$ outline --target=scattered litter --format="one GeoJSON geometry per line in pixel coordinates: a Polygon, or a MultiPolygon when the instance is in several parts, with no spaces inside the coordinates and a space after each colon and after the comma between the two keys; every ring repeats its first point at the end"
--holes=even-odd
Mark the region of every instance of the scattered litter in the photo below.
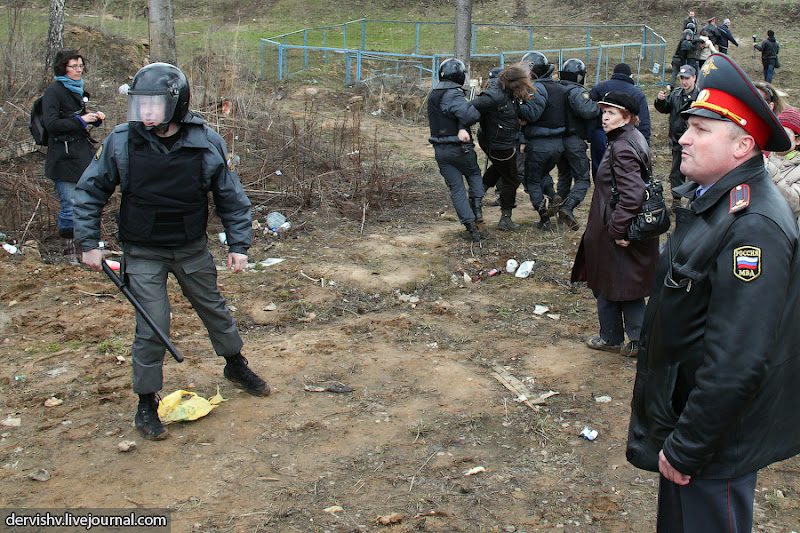
{"type": "Polygon", "coordinates": [[[586,439],[591,441],[595,440],[598,435],[599,434],[597,430],[592,430],[587,426],[586,425],[580,433],[580,436],[584,437],[586,439]]]}
{"type": "Polygon", "coordinates": [[[126,362],[126,361],[125,357],[119,354],[118,353],[115,357],[117,362],[117,364],[121,364],[126,362]]]}
{"type": "Polygon", "coordinates": [[[163,398],[159,404],[158,409],[158,414],[161,420],[164,424],[180,421],[191,421],[205,416],[218,405],[226,400],[222,397],[217,387],[217,394],[207,400],[192,392],[181,390],[176,391],[163,398]],[[186,400],[182,399],[185,395],[190,397],[186,400]]]}
{"type": "Polygon", "coordinates": [[[227,236],[225,232],[220,232],[218,235],[220,241],[222,245],[227,245],[227,236]]]}
{"type": "Polygon", "coordinates": [[[287,221],[286,217],[282,214],[276,211],[274,211],[267,214],[266,221],[267,227],[276,232],[278,228],[287,221]]]}
{"type": "Polygon", "coordinates": [[[3,243],[2,246],[7,252],[13,255],[13,254],[17,254],[19,250],[16,246],[7,243],[3,243]]]}
{"type": "Polygon", "coordinates": [[[399,523],[403,521],[405,517],[400,513],[396,512],[386,516],[379,516],[375,519],[376,524],[383,525],[390,525],[399,523]]]}
{"type": "Polygon", "coordinates": [[[119,94],[122,95],[127,95],[130,88],[130,84],[125,83],[121,85],[120,85],[118,89],[119,94]]]}
{"type": "Polygon", "coordinates": [[[560,314],[556,314],[548,313],[546,316],[551,319],[554,320],[560,320],[560,314]]]}
{"type": "Polygon", "coordinates": [[[335,505],[330,507],[323,509],[324,512],[332,514],[344,511],[344,510],[341,506],[335,505]]]}
{"type": "Polygon", "coordinates": [[[419,302],[420,298],[414,295],[400,294],[397,298],[402,302],[410,303],[414,304],[419,302]]]}
{"type": "Polygon", "coordinates": [[[527,278],[530,274],[536,261],[525,261],[521,263],[515,273],[515,277],[520,278],[527,278]]]}
{"type": "Polygon", "coordinates": [[[471,283],[472,281],[471,275],[470,277],[465,271],[463,274],[463,279],[465,283],[471,283]]]}
{"type": "Polygon", "coordinates": [[[117,445],[118,450],[121,452],[129,452],[135,449],[137,445],[135,441],[133,441],[126,440],[121,442],[117,445]]]}
{"type": "Polygon", "coordinates": [[[44,406],[49,408],[50,407],[54,407],[63,404],[63,400],[59,399],[55,397],[52,397],[44,401],[44,406]]]}
{"type": "Polygon", "coordinates": [[[488,272],[488,276],[494,276],[500,273],[500,270],[496,268],[494,268],[488,272]]]}
{"type": "Polygon", "coordinates": [[[279,176],[283,175],[282,171],[281,170],[277,170],[276,169],[275,174],[279,176]]]}
{"type": "Polygon", "coordinates": [[[605,395],[603,396],[599,396],[594,399],[598,403],[610,403],[613,399],[609,396],[605,395]]]}
{"type": "Polygon", "coordinates": [[[50,473],[45,469],[42,468],[28,474],[28,477],[32,480],[37,481],[44,482],[48,481],[51,477],[50,473]]]}
{"type": "Polygon", "coordinates": [[[475,467],[470,469],[464,473],[465,476],[469,476],[474,475],[485,472],[486,471],[485,467],[481,466],[477,466],[475,467]]]}
{"type": "Polygon", "coordinates": [[[533,409],[536,409],[535,405],[539,405],[544,404],[546,399],[559,394],[558,392],[552,390],[541,394],[537,397],[532,399],[533,394],[520,380],[515,377],[507,370],[501,366],[495,364],[492,368],[491,376],[495,378],[509,390],[515,394],[518,401],[533,409]]]}
{"type": "Polygon", "coordinates": [[[540,305],[536,304],[533,313],[538,316],[539,316],[543,315],[549,311],[549,307],[542,305],[540,305]]]}
{"type": "Polygon", "coordinates": [[[21,427],[21,418],[15,417],[8,415],[6,419],[0,421],[0,425],[6,427],[21,427]]]}
{"type": "Polygon", "coordinates": [[[328,382],[315,384],[304,384],[304,390],[311,392],[322,392],[345,393],[353,392],[355,390],[339,381],[332,381],[328,382]]]}
{"type": "Polygon", "coordinates": [[[519,263],[514,259],[509,259],[506,264],[506,271],[509,273],[514,273],[517,269],[519,265],[519,263]]]}
{"type": "Polygon", "coordinates": [[[276,303],[275,305],[274,302],[270,302],[270,303],[266,305],[263,309],[263,311],[268,311],[266,312],[278,310],[277,309],[276,303]]]}

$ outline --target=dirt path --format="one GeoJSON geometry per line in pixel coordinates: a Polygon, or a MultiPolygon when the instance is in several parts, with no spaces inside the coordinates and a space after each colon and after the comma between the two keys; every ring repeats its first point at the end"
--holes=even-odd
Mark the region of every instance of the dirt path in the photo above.
{"type": "MultiPolygon", "coordinates": [[[[168,441],[155,443],[141,440],[130,422],[136,405],[130,387],[128,346],[132,330],[132,311],[100,276],[65,266],[46,265],[33,258],[1,256],[0,360],[4,361],[0,419],[20,418],[20,427],[2,427],[0,497],[3,507],[170,507],[173,531],[382,531],[375,518],[399,512],[403,518],[391,531],[552,531],[639,532],[654,528],[655,476],[630,467],[623,453],[635,361],[585,348],[580,340],[594,329],[594,301],[586,289],[565,289],[567,261],[546,255],[549,247],[571,247],[580,232],[538,233],[529,226],[534,212],[521,205],[518,218],[527,228],[511,237],[494,232],[481,248],[471,248],[455,221],[433,215],[369,225],[362,236],[357,224],[329,216],[309,221],[304,230],[278,242],[260,242],[261,255],[285,258],[282,263],[236,276],[221,272],[221,283],[244,333],[247,358],[273,385],[274,395],[260,400],[246,396],[222,379],[221,367],[188,304],[176,293],[173,299],[173,338],[187,357],[182,365],[167,361],[164,392],[187,388],[207,397],[219,390],[228,400],[199,422],[172,424],[168,441]],[[558,391],[536,410],[523,405],[490,374],[497,364],[524,383],[534,395],[558,391]],[[502,265],[515,249],[519,259],[538,258],[538,267],[529,279],[485,275],[492,266],[502,265]],[[353,393],[307,392],[303,386],[338,380],[354,389],[353,393]],[[27,474],[45,468],[52,478],[44,482],[31,481],[27,474]],[[578,436],[586,424],[600,433],[593,443],[578,436]],[[139,446],[133,452],[119,453],[118,443],[134,439],[139,446]],[[549,306],[549,316],[533,314],[536,304],[549,306]],[[54,408],[42,405],[52,395],[64,401],[54,408]],[[465,475],[477,466],[484,472],[465,475]]],[[[756,500],[759,531],[787,532],[799,522],[797,459],[765,470],[756,500]]]]}

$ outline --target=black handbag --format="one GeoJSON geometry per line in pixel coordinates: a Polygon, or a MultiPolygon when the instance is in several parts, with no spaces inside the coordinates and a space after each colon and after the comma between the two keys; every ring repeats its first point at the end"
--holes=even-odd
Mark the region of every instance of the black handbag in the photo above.
{"type": "MultiPolygon", "coordinates": [[[[631,221],[627,229],[626,240],[633,241],[641,241],[657,237],[668,231],[671,223],[669,212],[666,207],[661,182],[653,177],[651,169],[646,165],[642,156],[638,149],[631,140],[625,139],[634,150],[637,156],[643,172],[643,179],[646,185],[645,190],[645,198],[640,212],[631,221]]],[[[609,202],[613,210],[619,200],[619,196],[613,162],[613,142],[610,146],[610,164],[612,184],[612,190],[609,202]]]]}

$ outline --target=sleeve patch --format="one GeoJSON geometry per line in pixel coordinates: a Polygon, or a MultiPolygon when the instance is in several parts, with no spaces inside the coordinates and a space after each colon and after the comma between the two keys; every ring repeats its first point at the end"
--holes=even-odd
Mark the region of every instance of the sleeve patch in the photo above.
{"type": "Polygon", "coordinates": [[[745,282],[749,282],[760,276],[761,272],[761,249],[753,246],[744,246],[733,249],[733,273],[735,277],[745,282]]]}

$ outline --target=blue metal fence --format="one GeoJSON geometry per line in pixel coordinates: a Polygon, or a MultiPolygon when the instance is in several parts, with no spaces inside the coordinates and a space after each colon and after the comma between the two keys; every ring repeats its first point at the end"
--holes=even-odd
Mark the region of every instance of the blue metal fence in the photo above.
{"type": "MultiPolygon", "coordinates": [[[[414,22],[359,19],[342,24],[301,30],[261,40],[261,73],[263,78],[282,79],[337,60],[343,64],[345,85],[390,77],[412,78],[419,86],[428,81],[435,84],[439,63],[453,54],[442,50],[452,49],[454,38],[454,24],[442,22],[414,22]],[[381,42],[367,40],[371,37],[384,36],[381,42]]],[[[585,61],[596,82],[607,79],[616,63],[625,62],[631,65],[636,83],[641,86],[664,85],[665,79],[663,67],[668,60],[665,40],[647,25],[549,25],[545,26],[474,23],[472,27],[471,59],[474,72],[479,72],[482,65],[501,66],[517,61],[528,51],[535,50],[545,53],[551,62],[558,64],[571,57],[579,57],[585,61]]]]}

